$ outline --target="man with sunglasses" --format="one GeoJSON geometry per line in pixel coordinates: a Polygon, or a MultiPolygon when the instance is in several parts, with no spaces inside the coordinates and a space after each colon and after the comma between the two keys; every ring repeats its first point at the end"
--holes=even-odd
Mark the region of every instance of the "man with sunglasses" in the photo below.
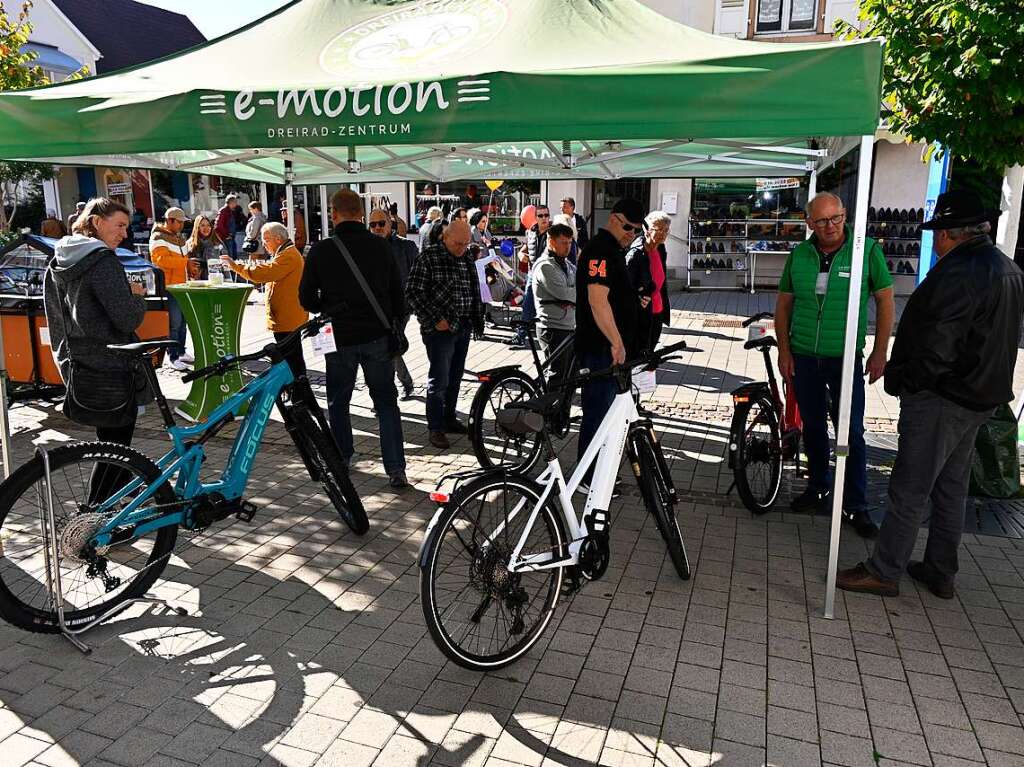
{"type": "MultiPolygon", "coordinates": [[[[397,234],[396,219],[386,211],[378,208],[371,211],[368,222],[369,232],[385,240],[395,260],[403,292],[408,281],[408,276],[419,253],[418,247],[410,240],[397,234]]],[[[414,385],[411,375],[404,361],[403,357],[399,355],[394,358],[396,374],[403,387],[402,401],[409,401],[413,398],[414,385]]],[[[403,331],[409,320],[408,313],[398,321],[403,331]]]]}
{"type": "MultiPolygon", "coordinates": [[[[537,261],[547,251],[547,231],[551,228],[552,218],[549,207],[545,204],[536,205],[536,212],[537,222],[526,232],[526,242],[519,252],[520,259],[528,264],[528,270],[524,291],[524,297],[522,307],[522,321],[529,321],[537,318],[537,312],[533,286],[533,268],[537,261]]],[[[527,344],[525,327],[521,327],[509,343],[512,348],[525,348],[527,344]]]]}
{"type": "MultiPolygon", "coordinates": [[[[637,292],[630,279],[625,259],[625,250],[642,231],[646,210],[639,201],[627,198],[616,203],[612,209],[607,224],[594,235],[579,257],[576,284],[577,305],[575,347],[579,367],[594,370],[603,369],[625,361],[628,349],[634,349],[639,307],[637,292]]],[[[587,382],[581,389],[582,418],[578,448],[578,458],[582,458],[616,395],[614,379],[606,377],[587,382]]]]}
{"type": "MultiPolygon", "coordinates": [[[[775,319],[780,373],[793,384],[803,424],[803,437],[808,460],[809,483],[804,493],[793,500],[790,507],[797,512],[826,511],[830,504],[832,478],[829,464],[830,452],[828,417],[837,425],[851,272],[853,236],[841,198],[826,192],[815,196],[806,207],[806,224],[813,234],[789,254],[780,282],[775,319]]],[[[874,538],[879,529],[868,513],[866,453],[863,422],[865,399],[863,378],[866,372],[872,384],[884,374],[895,314],[893,283],[880,245],[868,237],[865,242],[864,272],[861,287],[858,336],[849,431],[850,451],[844,488],[843,517],[863,538],[874,538]],[[865,365],[860,358],[865,345],[869,295],[874,297],[876,308],[876,328],[874,345],[865,365]]]]}

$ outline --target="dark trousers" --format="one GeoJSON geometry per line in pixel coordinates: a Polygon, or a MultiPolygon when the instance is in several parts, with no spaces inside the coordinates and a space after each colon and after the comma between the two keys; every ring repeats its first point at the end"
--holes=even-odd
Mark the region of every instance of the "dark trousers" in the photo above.
{"type": "Polygon", "coordinates": [[[169,338],[178,342],[178,346],[170,347],[167,351],[169,359],[173,362],[185,353],[185,344],[187,327],[180,306],[175,298],[168,294],[167,299],[169,326],[169,338]]]}
{"type": "Polygon", "coordinates": [[[910,559],[921,524],[930,511],[929,530],[924,559],[934,572],[950,580],[958,572],[958,551],[963,529],[972,455],[978,429],[994,411],[977,412],[969,410],[928,391],[901,397],[898,450],[889,485],[887,511],[872,555],[867,564],[868,569],[880,579],[891,582],[899,580],[910,559]]]}
{"type": "MultiPolygon", "coordinates": [[[[571,344],[562,350],[558,357],[552,361],[547,373],[547,384],[549,389],[553,389],[568,376],[573,367],[574,354],[571,344]]],[[[538,337],[543,355],[543,359],[550,360],[551,356],[562,343],[573,334],[573,330],[555,328],[551,328],[541,325],[539,328],[538,337]]]]}
{"type": "MultiPolygon", "coordinates": [[[[611,376],[587,381],[581,388],[582,417],[578,445],[578,460],[581,460],[587,448],[592,441],[605,415],[611,407],[616,395],[615,383],[611,376]]],[[[610,350],[598,352],[583,352],[578,355],[578,367],[592,370],[600,370],[608,368],[612,362],[610,350]]],[[[592,472],[588,471],[587,478],[592,472]]]]}
{"type": "MultiPolygon", "coordinates": [[[[395,371],[398,379],[406,391],[411,391],[414,385],[411,375],[405,362],[402,356],[395,356],[394,361],[395,371]]],[[[398,322],[403,331],[403,333],[409,321],[410,317],[406,316],[398,322]]]]}
{"type": "MultiPolygon", "coordinates": [[[[295,378],[306,374],[307,370],[304,358],[303,349],[301,341],[294,344],[290,350],[284,355],[295,378]]],[[[275,342],[279,344],[289,337],[293,333],[289,332],[279,333],[276,332],[273,334],[275,342]]]]}
{"type": "MultiPolygon", "coordinates": [[[[94,467],[90,480],[89,504],[103,502],[125,484],[131,477],[130,472],[107,464],[98,464],[94,467]]],[[[96,427],[96,437],[98,441],[110,442],[128,446],[132,440],[137,420],[133,417],[131,423],[125,426],[117,427],[96,427]]]]}
{"type": "MultiPolygon", "coordinates": [[[[794,388],[803,423],[803,437],[808,460],[809,486],[819,490],[828,490],[832,484],[830,465],[830,442],[828,432],[828,418],[832,419],[835,428],[838,423],[838,409],[842,380],[842,358],[821,358],[803,355],[794,355],[795,363],[794,388]]],[[[857,356],[855,363],[850,421],[849,442],[850,451],[847,463],[844,493],[844,508],[851,513],[866,510],[867,471],[863,421],[865,401],[862,360],[857,356]]]]}
{"type": "Polygon", "coordinates": [[[422,336],[429,361],[429,366],[426,397],[426,414],[429,431],[444,431],[446,425],[456,420],[456,407],[470,341],[470,328],[464,328],[454,332],[442,332],[436,331],[422,336]]]}
{"type": "Polygon", "coordinates": [[[356,381],[357,372],[360,367],[376,411],[384,468],[389,475],[405,472],[406,466],[401,418],[397,402],[397,392],[394,381],[394,365],[389,353],[387,336],[366,343],[348,346],[339,346],[337,351],[326,355],[326,378],[329,422],[342,456],[347,465],[354,453],[354,445],[350,412],[350,404],[356,381]]]}

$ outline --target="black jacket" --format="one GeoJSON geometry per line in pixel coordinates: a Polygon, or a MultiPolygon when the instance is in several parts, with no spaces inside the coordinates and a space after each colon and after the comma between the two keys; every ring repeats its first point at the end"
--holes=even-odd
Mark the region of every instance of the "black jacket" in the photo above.
{"type": "MultiPolygon", "coordinates": [[[[334,333],[338,346],[349,346],[370,342],[387,334],[390,329],[382,324],[333,240],[329,238],[313,244],[308,253],[299,289],[299,301],[306,310],[317,313],[325,311],[331,314],[334,333]]],[[[341,222],[334,231],[346,246],[389,321],[407,315],[402,284],[395,259],[386,241],[372,233],[360,222],[341,222]]]]}
{"type": "MultiPolygon", "coordinates": [[[[635,239],[627,250],[626,257],[627,268],[631,280],[639,295],[644,296],[651,296],[654,290],[654,282],[650,269],[650,262],[643,236],[635,239]]],[[[667,251],[664,245],[659,245],[658,250],[662,262],[663,272],[666,276],[660,292],[662,298],[663,312],[653,319],[661,319],[664,325],[670,325],[671,311],[669,306],[668,285],[667,251]]],[[[644,310],[640,310],[641,314],[653,314],[653,302],[644,310]]]]}
{"type": "Polygon", "coordinates": [[[582,215],[578,213],[573,214],[577,230],[577,241],[580,251],[586,246],[589,241],[590,237],[587,227],[587,221],[582,215]]]}
{"type": "Polygon", "coordinates": [[[892,355],[885,372],[885,390],[895,396],[930,391],[971,410],[983,411],[1013,400],[1012,384],[1024,311],[1024,273],[1008,258],[998,250],[987,236],[981,235],[965,242],[939,260],[909,299],[900,321],[892,355]]]}

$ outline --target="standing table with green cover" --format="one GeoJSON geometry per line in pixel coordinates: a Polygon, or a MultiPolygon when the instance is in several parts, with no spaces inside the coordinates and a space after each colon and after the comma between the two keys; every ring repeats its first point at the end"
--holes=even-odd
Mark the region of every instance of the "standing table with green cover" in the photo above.
{"type": "MultiPolygon", "coordinates": [[[[227,284],[212,286],[205,282],[193,282],[168,287],[168,292],[178,301],[194,344],[196,369],[205,367],[228,355],[237,355],[239,351],[241,324],[251,286],[227,284]]],[[[240,371],[236,369],[224,375],[197,379],[193,383],[188,397],[176,408],[176,412],[192,421],[202,421],[231,394],[241,389],[243,383],[240,371]]]]}

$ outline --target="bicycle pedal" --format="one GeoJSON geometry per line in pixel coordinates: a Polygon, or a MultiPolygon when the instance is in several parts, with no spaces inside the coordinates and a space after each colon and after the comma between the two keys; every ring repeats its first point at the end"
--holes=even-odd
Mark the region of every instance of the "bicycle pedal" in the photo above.
{"type": "Polygon", "coordinates": [[[235,515],[236,519],[248,523],[252,521],[258,508],[252,502],[246,501],[241,501],[238,509],[235,515]]]}

